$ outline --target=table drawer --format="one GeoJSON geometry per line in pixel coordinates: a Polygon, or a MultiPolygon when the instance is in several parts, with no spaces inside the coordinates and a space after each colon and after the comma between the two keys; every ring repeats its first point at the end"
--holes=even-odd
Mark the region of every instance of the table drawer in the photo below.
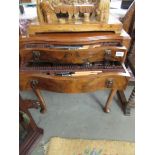
{"type": "Polygon", "coordinates": [[[78,93],[91,92],[104,89],[107,88],[113,89],[124,90],[126,87],[128,83],[129,77],[129,75],[125,73],[101,73],[94,75],[78,76],[72,77],[74,76],[63,77],[65,76],[54,76],[48,75],[44,73],[40,74],[32,73],[28,73],[20,72],[20,89],[22,90],[26,90],[31,89],[31,85],[35,85],[35,87],[39,89],[51,91],[61,93],[78,93]]]}
{"type": "Polygon", "coordinates": [[[22,65],[28,62],[47,62],[69,64],[82,64],[86,63],[97,62],[105,60],[115,61],[124,62],[125,58],[126,58],[127,50],[124,46],[119,47],[115,46],[116,47],[100,47],[96,48],[80,49],[69,49],[71,50],[65,49],[33,49],[25,50],[27,49],[20,50],[20,54],[21,62],[22,65]]]}

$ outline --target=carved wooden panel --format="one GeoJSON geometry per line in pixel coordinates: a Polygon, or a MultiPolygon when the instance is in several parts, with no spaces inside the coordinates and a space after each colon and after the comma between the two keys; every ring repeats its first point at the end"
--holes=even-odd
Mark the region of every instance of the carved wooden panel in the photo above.
{"type": "Polygon", "coordinates": [[[63,0],[37,0],[37,7],[38,19],[40,23],[50,23],[48,24],[60,23],[62,24],[70,22],[82,22],[80,23],[87,22],[102,22],[107,23],[109,18],[110,0],[101,0],[97,1],[89,0],[67,0],[69,1],[63,0]],[[62,18],[64,17],[56,15],[61,13],[63,14],[67,14],[66,18],[62,18]]]}

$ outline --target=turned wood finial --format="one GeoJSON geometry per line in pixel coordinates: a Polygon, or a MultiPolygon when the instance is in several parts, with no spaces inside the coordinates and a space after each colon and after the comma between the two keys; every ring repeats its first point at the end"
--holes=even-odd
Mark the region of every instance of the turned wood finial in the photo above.
{"type": "Polygon", "coordinates": [[[110,4],[110,0],[100,0],[98,4],[97,15],[98,13],[99,21],[104,22],[108,22],[109,16],[110,4]]]}
{"type": "Polygon", "coordinates": [[[41,0],[37,0],[36,3],[37,1],[37,12],[38,20],[40,23],[44,23],[44,19],[40,6],[41,0]]]}
{"type": "Polygon", "coordinates": [[[89,17],[90,19],[90,13],[84,13],[84,20],[85,22],[89,22],[90,21],[89,17]]]}
{"type": "Polygon", "coordinates": [[[40,4],[40,7],[43,13],[44,18],[44,22],[45,21],[48,23],[52,23],[56,21],[58,21],[55,11],[53,7],[49,1],[44,1],[46,0],[42,1],[40,4]]]}

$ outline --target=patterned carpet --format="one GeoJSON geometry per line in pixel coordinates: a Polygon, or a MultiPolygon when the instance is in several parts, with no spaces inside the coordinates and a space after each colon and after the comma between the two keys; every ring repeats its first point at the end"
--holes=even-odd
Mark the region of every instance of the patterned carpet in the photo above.
{"type": "Polygon", "coordinates": [[[47,155],[134,155],[134,143],[127,142],[123,141],[117,141],[93,140],[72,139],[54,138],[52,138],[46,146],[45,153],[47,155]]]}

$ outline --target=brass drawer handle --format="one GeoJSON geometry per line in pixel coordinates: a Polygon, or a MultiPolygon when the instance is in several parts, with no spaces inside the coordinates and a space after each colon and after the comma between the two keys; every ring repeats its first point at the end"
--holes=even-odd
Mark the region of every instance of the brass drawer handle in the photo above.
{"type": "Polygon", "coordinates": [[[34,62],[35,61],[39,61],[40,58],[40,54],[41,55],[39,51],[33,51],[32,53],[34,62]]]}
{"type": "Polygon", "coordinates": [[[112,51],[110,49],[106,49],[105,51],[104,49],[104,53],[105,59],[110,59],[112,55],[112,51]]]}
{"type": "Polygon", "coordinates": [[[105,81],[107,82],[105,83],[107,88],[112,88],[113,86],[114,80],[113,79],[109,79],[105,81]]]}
{"type": "Polygon", "coordinates": [[[37,81],[39,80],[31,80],[30,83],[31,87],[34,88],[37,86],[39,82],[37,81]]]}

